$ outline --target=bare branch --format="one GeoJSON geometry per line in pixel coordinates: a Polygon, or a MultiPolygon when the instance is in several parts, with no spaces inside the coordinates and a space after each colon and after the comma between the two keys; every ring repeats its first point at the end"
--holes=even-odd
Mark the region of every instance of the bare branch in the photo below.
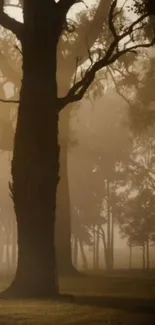
{"type": "Polygon", "coordinates": [[[109,14],[109,28],[115,40],[116,39],[118,38],[118,35],[117,35],[115,27],[113,21],[114,17],[114,13],[117,5],[117,0],[114,0],[111,6],[109,14]]]}
{"type": "Polygon", "coordinates": [[[134,45],[129,48],[127,48],[119,52],[112,56],[110,60],[109,59],[109,63],[108,65],[114,62],[121,56],[125,54],[130,52],[136,54],[137,54],[137,53],[136,49],[143,48],[148,48],[154,45],[155,43],[155,38],[153,38],[153,40],[147,43],[138,44],[134,45]]]}
{"type": "Polygon", "coordinates": [[[17,21],[13,18],[12,18],[5,13],[4,10],[4,0],[0,0],[0,25],[5,28],[13,32],[20,41],[22,38],[23,24],[17,21]]]}
{"type": "Polygon", "coordinates": [[[80,60],[79,56],[76,60],[76,66],[74,78],[73,84],[77,83],[76,82],[77,76],[77,73],[78,67],[80,60]]]}
{"type": "Polygon", "coordinates": [[[123,48],[122,51],[119,47],[120,43],[125,41],[128,36],[132,40],[131,35],[134,31],[138,29],[140,23],[144,24],[143,23],[144,19],[148,17],[147,13],[142,15],[133,22],[119,35],[115,32],[115,27],[112,21],[114,13],[117,4],[117,0],[114,0],[112,4],[110,12],[109,27],[112,32],[114,38],[108,49],[103,57],[99,59],[88,68],[85,73],[81,80],[72,86],[67,95],[63,98],[59,98],[60,110],[66,105],[71,102],[78,101],[82,99],[85,93],[93,81],[97,72],[101,69],[113,63],[123,55],[130,52],[136,54],[136,49],[141,48],[146,48],[151,46],[155,44],[155,38],[148,43],[134,44],[133,46],[131,41],[131,46],[123,48]]]}
{"type": "Polygon", "coordinates": [[[113,16],[113,18],[117,18],[115,17],[118,16],[118,15],[123,13],[123,10],[128,0],[125,0],[120,9],[115,12],[113,16]]]}
{"type": "Polygon", "coordinates": [[[115,89],[117,93],[121,98],[122,96],[122,98],[127,104],[128,105],[131,107],[131,103],[130,102],[123,94],[120,90],[118,86],[114,76],[110,68],[109,67],[107,68],[110,75],[112,79],[113,83],[115,87],[115,89]]]}

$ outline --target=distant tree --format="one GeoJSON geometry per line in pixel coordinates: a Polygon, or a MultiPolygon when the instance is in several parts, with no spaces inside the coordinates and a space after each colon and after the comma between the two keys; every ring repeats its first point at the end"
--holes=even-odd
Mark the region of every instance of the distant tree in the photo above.
{"type": "Polygon", "coordinates": [[[80,148],[84,148],[85,156],[81,161],[81,165],[76,166],[72,168],[71,188],[72,194],[72,204],[77,206],[82,211],[83,217],[79,221],[87,225],[92,237],[93,245],[93,263],[94,269],[99,269],[99,242],[104,244],[103,245],[105,264],[106,269],[113,268],[114,242],[115,207],[115,191],[122,181],[124,177],[120,167],[118,160],[127,161],[129,150],[131,145],[127,135],[129,131],[127,127],[124,127],[124,120],[126,117],[126,112],[118,97],[115,97],[115,108],[113,105],[112,94],[114,97],[114,93],[110,91],[109,95],[105,96],[104,111],[101,110],[95,114],[96,110],[100,107],[100,101],[94,104],[94,114],[92,114],[92,122],[87,119],[90,131],[86,131],[86,126],[83,120],[78,122],[78,126],[82,135],[84,132],[84,138],[82,143],[78,143],[80,148]],[[96,126],[95,122],[96,118],[100,113],[102,117],[96,126]],[[108,184],[108,194],[107,191],[107,182],[108,184]],[[109,139],[108,143],[105,139],[109,139]],[[109,256],[109,264],[107,261],[109,256]],[[113,131],[111,135],[111,130],[113,131]]]}
{"type": "Polygon", "coordinates": [[[72,248],[73,254],[72,252],[73,260],[73,264],[77,269],[78,267],[78,253],[80,253],[82,261],[83,268],[86,272],[88,270],[88,266],[87,259],[84,248],[84,246],[92,246],[93,243],[92,240],[91,234],[88,228],[84,223],[83,218],[83,214],[80,210],[75,207],[74,207],[72,224],[73,222],[72,231],[72,248]]]}
{"type": "Polygon", "coordinates": [[[149,248],[152,240],[152,236],[155,231],[155,215],[154,211],[155,201],[155,196],[150,189],[145,188],[140,191],[136,196],[132,198],[128,198],[126,202],[123,207],[122,212],[119,216],[119,224],[120,230],[124,238],[126,237],[128,241],[130,248],[133,246],[141,246],[143,253],[143,266],[145,269],[145,253],[146,251],[147,268],[149,269],[150,265],[149,248]]]}

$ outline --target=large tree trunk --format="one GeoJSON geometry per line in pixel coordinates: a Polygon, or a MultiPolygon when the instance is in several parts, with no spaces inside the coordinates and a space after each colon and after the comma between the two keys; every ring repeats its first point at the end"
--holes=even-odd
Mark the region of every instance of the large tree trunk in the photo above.
{"type": "Polygon", "coordinates": [[[18,263],[15,277],[11,285],[6,294],[21,297],[44,297],[57,295],[58,291],[54,236],[55,232],[56,190],[58,182],[59,162],[58,127],[58,107],[56,77],[56,52],[59,32],[55,25],[55,21],[51,22],[49,19],[57,19],[51,13],[52,2],[47,2],[43,6],[40,1],[31,8],[31,2],[27,3],[25,10],[24,35],[22,43],[23,63],[23,75],[22,86],[20,94],[20,103],[18,113],[17,125],[14,143],[14,149],[12,165],[12,169],[13,187],[12,191],[15,211],[17,219],[18,253],[18,263]],[[35,23],[32,29],[28,27],[31,27],[31,15],[35,14],[35,23]],[[30,12],[34,9],[35,13],[30,12]]]}
{"type": "MultiPolygon", "coordinates": [[[[60,85],[62,95],[66,94],[69,88],[71,80],[75,71],[75,63],[77,55],[81,57],[81,64],[88,58],[89,54],[87,50],[88,44],[91,49],[91,47],[100,33],[102,29],[103,23],[106,21],[111,2],[106,3],[105,1],[100,0],[99,5],[96,11],[93,21],[85,27],[81,25],[79,32],[79,40],[75,45],[69,56],[65,59],[63,63],[63,67],[60,67],[60,77],[58,81],[60,85]],[[83,31],[84,28],[84,33],[81,34],[81,30],[83,31]],[[87,42],[85,41],[87,38],[87,42]]],[[[75,269],[72,264],[71,254],[70,237],[71,237],[70,226],[71,221],[70,214],[69,190],[68,185],[68,177],[67,170],[64,166],[63,171],[63,175],[61,171],[59,176],[63,179],[60,182],[58,190],[58,204],[60,207],[59,211],[57,215],[58,217],[56,227],[56,244],[57,256],[58,268],[59,274],[66,275],[77,275],[78,273],[75,269]],[[64,233],[62,239],[59,229],[63,229],[64,221],[66,226],[66,232],[64,233]],[[61,205],[62,196],[65,203],[62,205],[65,206],[64,212],[61,208],[62,204],[61,205]],[[66,183],[64,186],[63,182],[66,183]]],[[[9,81],[11,76],[13,84],[16,80],[16,84],[19,88],[18,77],[15,71],[9,67],[6,60],[4,60],[2,67],[4,71],[4,75],[9,75],[9,81]]],[[[65,145],[61,147],[61,152],[63,156],[63,160],[66,159],[66,167],[67,165],[67,155],[68,139],[66,136],[65,145]]],[[[60,123],[61,127],[64,124],[67,131],[67,137],[69,133],[69,115],[65,122],[60,123]]],[[[61,113],[60,115],[60,121],[61,119],[61,113]]]]}

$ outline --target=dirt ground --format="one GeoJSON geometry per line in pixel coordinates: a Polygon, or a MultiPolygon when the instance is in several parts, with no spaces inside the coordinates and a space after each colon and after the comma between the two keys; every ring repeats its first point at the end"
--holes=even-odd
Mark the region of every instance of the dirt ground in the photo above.
{"type": "Polygon", "coordinates": [[[100,307],[85,305],[80,305],[76,303],[67,303],[47,301],[24,301],[0,301],[0,324],[5,325],[12,325],[10,324],[19,325],[41,325],[45,324],[56,325],[60,324],[61,325],[155,325],[155,314],[141,311],[129,311],[121,310],[110,308],[100,307]]]}
{"type": "MultiPolygon", "coordinates": [[[[59,281],[61,293],[68,293],[73,295],[73,299],[61,301],[46,300],[20,300],[14,301],[0,300],[0,325],[33,325],[41,325],[45,324],[56,325],[60,324],[61,325],[155,325],[155,279],[150,277],[142,278],[138,277],[135,279],[132,278],[118,277],[108,279],[104,277],[83,277],[81,278],[61,278],[59,281]]],[[[0,278],[0,291],[2,291],[10,284],[10,279],[0,278]]]]}

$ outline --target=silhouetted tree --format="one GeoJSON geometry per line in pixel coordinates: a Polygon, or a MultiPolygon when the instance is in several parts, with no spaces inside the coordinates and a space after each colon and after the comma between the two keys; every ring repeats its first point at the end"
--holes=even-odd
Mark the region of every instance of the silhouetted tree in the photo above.
{"type": "MultiPolygon", "coordinates": [[[[75,66],[76,56],[81,57],[81,64],[89,58],[89,54],[87,50],[88,45],[91,48],[102,28],[105,18],[104,11],[109,4],[105,4],[102,0],[100,3],[95,13],[92,10],[93,21],[90,20],[90,17],[85,17],[88,15],[81,15],[77,25],[76,32],[72,34],[75,39],[75,42],[70,42],[67,33],[64,33],[64,37],[62,37],[58,48],[58,69],[57,73],[58,79],[58,92],[61,96],[67,93],[68,90],[75,71],[75,66]]],[[[71,109],[73,105],[69,105],[67,110],[60,113],[60,125],[59,129],[60,147],[61,147],[60,154],[60,180],[57,191],[57,202],[56,237],[57,260],[58,264],[59,273],[68,274],[75,273],[71,261],[70,232],[70,205],[68,181],[67,168],[69,138],[69,118],[71,109]],[[62,234],[59,230],[64,227],[64,223],[66,231],[62,234]],[[65,246],[65,253],[61,254],[65,246]]],[[[74,29],[74,25],[69,19],[67,30],[74,29]]],[[[17,6],[21,7],[21,4],[20,0],[17,6]]],[[[6,2],[9,6],[9,1],[6,2]]]]}
{"type": "Polygon", "coordinates": [[[12,284],[5,294],[19,296],[50,296],[58,293],[57,275],[54,240],[55,226],[56,190],[59,178],[59,155],[58,132],[58,114],[67,104],[81,100],[90,85],[93,81],[98,70],[112,63],[122,55],[129,51],[133,51],[140,46],[151,46],[154,41],[140,44],[120,45],[127,36],[133,41],[133,32],[137,32],[137,27],[145,18],[148,14],[143,14],[134,21],[120,29],[115,27],[114,21],[119,12],[117,8],[117,1],[112,2],[109,14],[109,25],[111,42],[108,48],[97,58],[93,58],[90,51],[90,65],[83,76],[76,76],[73,85],[64,97],[58,97],[56,72],[57,64],[57,51],[59,39],[66,24],[66,17],[69,10],[76,2],[71,0],[55,2],[47,0],[44,6],[40,0],[33,1],[23,0],[23,8],[24,24],[18,22],[4,13],[4,0],[0,0],[0,24],[13,32],[21,43],[23,62],[23,74],[17,123],[14,144],[14,150],[12,164],[12,173],[13,183],[11,188],[17,220],[18,240],[18,262],[16,274],[12,284]]]}
{"type": "MultiPolygon", "coordinates": [[[[61,151],[60,152],[60,180],[58,188],[57,201],[56,243],[58,265],[59,273],[70,274],[74,271],[71,264],[70,232],[70,204],[68,183],[67,166],[69,138],[69,118],[72,105],[69,105],[68,109],[60,113],[60,121],[59,134],[61,151]],[[66,231],[62,234],[59,230],[65,226],[66,231]],[[65,248],[65,254],[64,251],[64,246],[65,248]]],[[[86,48],[88,44],[86,44],[86,39],[89,39],[89,47],[91,47],[101,31],[105,16],[102,9],[106,9],[106,5],[102,0],[95,13],[92,11],[93,18],[92,22],[82,14],[78,22],[78,28],[76,28],[76,33],[72,33],[76,41],[74,43],[69,41],[68,35],[65,33],[61,40],[58,53],[58,72],[57,70],[59,90],[60,95],[66,94],[70,86],[70,83],[75,71],[75,62],[77,54],[82,58],[81,63],[89,58],[89,54],[86,48]],[[64,55],[64,51],[68,53],[64,55]]],[[[3,67],[3,71],[7,72],[13,81],[17,79],[14,69],[9,69],[5,59],[5,67],[3,67]]],[[[17,88],[19,88],[19,79],[16,83],[17,88]]],[[[21,1],[16,6],[21,8],[21,1]]],[[[69,22],[69,28],[73,29],[69,22]]],[[[9,1],[5,4],[9,6],[9,1]]],[[[11,128],[11,123],[9,123],[9,124],[11,128]]],[[[3,58],[4,60],[4,53],[3,58]]],[[[98,91],[99,93],[99,86],[98,91]]]]}
{"type": "MultiPolygon", "coordinates": [[[[72,270],[71,264],[70,249],[70,226],[69,217],[70,213],[69,204],[68,181],[67,172],[67,152],[69,133],[68,135],[69,126],[68,128],[70,109],[60,113],[60,142],[61,148],[60,161],[61,169],[60,174],[62,179],[59,184],[58,196],[57,223],[57,235],[56,246],[58,249],[58,256],[59,254],[58,263],[59,269],[63,274],[68,272],[72,270]],[[63,228],[65,223],[66,232],[60,234],[59,229],[63,228]],[[65,259],[64,256],[64,251],[62,255],[62,252],[65,246],[65,259]],[[59,234],[62,236],[60,241],[59,234]],[[62,123],[63,125],[63,133],[62,130],[62,123]],[[62,115],[64,116],[62,119],[62,115]]],[[[71,78],[74,73],[74,59],[73,50],[76,45],[77,42],[74,42],[75,44],[70,44],[69,40],[67,39],[67,35],[65,35],[67,42],[61,40],[61,46],[59,46],[59,61],[61,62],[60,67],[58,70],[58,74],[65,75],[67,79],[62,81],[62,78],[59,78],[59,86],[60,92],[64,93],[68,90],[71,78]],[[68,54],[64,57],[62,54],[64,46],[68,54]],[[67,73],[62,73],[62,71],[67,68],[67,73]],[[71,59],[73,64],[70,66],[71,59]]],[[[79,26],[76,31],[75,39],[78,39],[81,29],[84,29],[89,36],[89,45],[93,43],[98,35],[102,24],[104,20],[104,15],[101,16],[102,9],[103,5],[103,1],[100,1],[100,5],[97,10],[94,14],[92,9],[92,15],[94,15],[93,22],[90,24],[87,18],[83,15],[79,16],[80,18],[78,22],[79,26]],[[95,28],[95,32],[91,33],[91,30],[95,28]]],[[[78,48],[81,53],[85,52],[82,62],[88,58],[89,54],[85,50],[86,45],[83,41],[78,42],[78,48]],[[81,46],[81,42],[83,45],[81,46]]],[[[122,63],[126,66],[134,60],[128,55],[127,60],[123,59],[120,60],[120,65],[122,68],[122,63]]],[[[118,67],[114,66],[111,70],[109,67],[110,74],[113,80],[115,81],[114,77],[111,73],[118,71],[118,67]]],[[[9,69],[9,75],[13,76],[13,79],[17,79],[17,75],[14,70],[10,72],[10,66],[9,69]]],[[[99,93],[99,83],[96,84],[97,92],[94,91],[94,97],[95,93],[99,93]]],[[[8,67],[6,67],[6,61],[3,70],[6,76],[6,69],[8,72],[8,67]]],[[[12,131],[12,125],[10,121],[8,125],[10,131],[12,131]]],[[[105,36],[101,35],[104,41],[105,43],[105,36]]],[[[8,128],[5,128],[5,132],[8,132],[8,128]]],[[[3,145],[7,146],[3,139],[3,145]]],[[[131,78],[128,76],[128,83],[131,78]]],[[[16,86],[19,87],[19,80],[16,86]]],[[[6,5],[9,5],[9,1],[7,1],[6,5]]],[[[17,6],[21,6],[21,2],[17,6]]],[[[100,38],[97,42],[101,42],[100,38]]],[[[134,80],[132,76],[132,84],[134,80]]],[[[3,54],[3,60],[4,58],[4,52],[3,54]]],[[[19,61],[18,57],[16,61],[19,61]]]]}

